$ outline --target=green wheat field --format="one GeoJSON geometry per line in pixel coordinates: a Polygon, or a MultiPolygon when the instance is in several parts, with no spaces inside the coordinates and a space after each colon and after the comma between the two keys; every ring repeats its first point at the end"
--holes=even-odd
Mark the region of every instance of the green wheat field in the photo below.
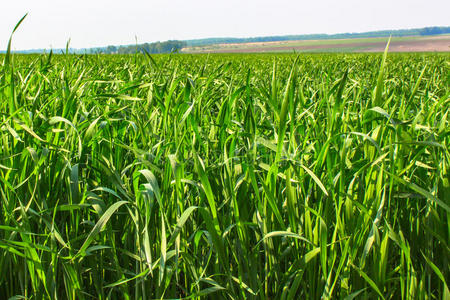
{"type": "Polygon", "coordinates": [[[320,54],[84,55],[62,54],[22,55],[7,53],[0,57],[0,293],[2,299],[377,299],[449,299],[450,218],[449,148],[450,54],[320,54]]]}

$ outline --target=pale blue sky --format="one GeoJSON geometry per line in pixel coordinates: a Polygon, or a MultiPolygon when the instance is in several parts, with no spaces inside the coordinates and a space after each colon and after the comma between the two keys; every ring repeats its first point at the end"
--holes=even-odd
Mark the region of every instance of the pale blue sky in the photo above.
{"type": "Polygon", "coordinates": [[[125,1],[107,0],[12,0],[3,2],[0,7],[0,50],[5,49],[11,31],[16,23],[26,12],[30,13],[15,35],[13,41],[13,48],[18,50],[36,48],[64,48],[67,41],[71,37],[71,46],[76,48],[126,44],[134,44],[136,35],[139,42],[149,42],[172,39],[189,39],[211,37],[244,37],[293,34],[358,32],[387,29],[399,29],[432,26],[450,26],[450,0],[380,0],[376,1],[352,0],[317,0],[313,1],[263,0],[221,0],[183,0],[159,1],[129,0],[125,1]]]}

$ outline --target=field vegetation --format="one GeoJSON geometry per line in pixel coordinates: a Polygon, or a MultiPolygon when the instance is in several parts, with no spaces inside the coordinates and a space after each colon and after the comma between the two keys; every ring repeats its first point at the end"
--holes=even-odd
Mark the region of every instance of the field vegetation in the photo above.
{"type": "Polygon", "coordinates": [[[0,85],[0,299],[153,299],[214,297],[228,299],[448,299],[450,211],[449,154],[449,54],[278,54],[154,55],[10,55],[1,56],[0,85]]]}

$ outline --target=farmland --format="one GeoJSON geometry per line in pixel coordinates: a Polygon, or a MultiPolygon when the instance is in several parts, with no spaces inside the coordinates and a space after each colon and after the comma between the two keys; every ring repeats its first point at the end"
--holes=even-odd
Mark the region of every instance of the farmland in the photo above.
{"type": "Polygon", "coordinates": [[[2,55],[0,77],[0,298],[31,299],[152,299],[156,298],[285,299],[412,299],[442,299],[449,296],[449,144],[449,54],[374,54],[301,54],[97,55],[2,55]]]}
{"type": "MultiPolygon", "coordinates": [[[[186,47],[181,50],[186,53],[247,53],[270,52],[306,52],[310,53],[315,52],[341,52],[383,52],[388,38],[382,37],[376,37],[372,38],[359,38],[337,39],[307,40],[267,42],[239,43],[206,45],[204,46],[186,47]]],[[[450,36],[449,34],[434,36],[419,36],[397,37],[392,38],[390,52],[446,52],[450,51],[450,36]]]]}

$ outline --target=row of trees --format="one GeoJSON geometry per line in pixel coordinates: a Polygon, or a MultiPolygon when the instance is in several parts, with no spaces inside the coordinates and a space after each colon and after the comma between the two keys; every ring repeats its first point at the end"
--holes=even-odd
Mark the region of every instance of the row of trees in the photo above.
{"type": "Polygon", "coordinates": [[[423,35],[431,35],[446,34],[450,33],[450,27],[428,27],[420,29],[420,34],[423,35]]]}
{"type": "Polygon", "coordinates": [[[111,45],[103,48],[94,48],[90,49],[90,53],[120,54],[130,54],[138,52],[144,53],[145,51],[152,54],[163,53],[179,52],[182,48],[187,46],[187,43],[183,41],[173,40],[162,42],[148,43],[133,45],[115,46],[111,45]]]}

